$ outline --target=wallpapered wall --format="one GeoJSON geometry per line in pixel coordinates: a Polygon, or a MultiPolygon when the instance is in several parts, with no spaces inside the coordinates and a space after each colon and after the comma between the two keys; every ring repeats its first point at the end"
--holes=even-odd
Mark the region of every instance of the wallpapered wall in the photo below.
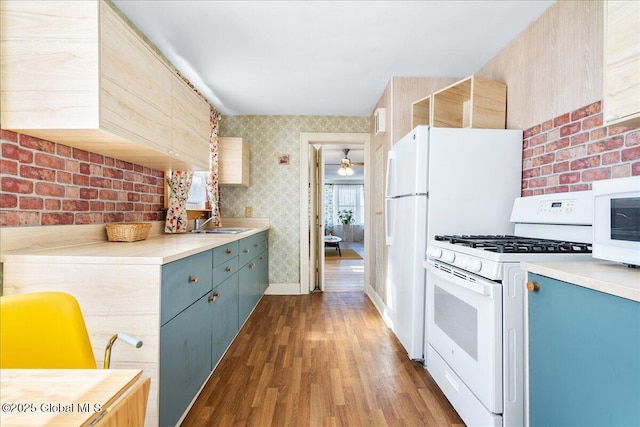
{"type": "Polygon", "coordinates": [[[224,116],[221,122],[220,137],[243,137],[250,144],[250,186],[245,188],[221,187],[221,213],[223,217],[244,217],[245,206],[253,206],[253,217],[270,218],[270,284],[300,283],[299,242],[299,217],[300,133],[309,132],[350,133],[369,132],[369,117],[317,116],[224,116]],[[290,155],[289,165],[278,165],[278,157],[281,153],[290,155]]]}

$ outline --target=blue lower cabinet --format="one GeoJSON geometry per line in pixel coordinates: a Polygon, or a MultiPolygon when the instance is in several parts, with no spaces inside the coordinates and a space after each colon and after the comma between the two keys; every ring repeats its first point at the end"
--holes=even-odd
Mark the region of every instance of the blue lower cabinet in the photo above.
{"type": "Polygon", "coordinates": [[[257,257],[257,269],[258,291],[258,299],[264,294],[268,287],[268,266],[269,262],[268,255],[268,251],[264,251],[262,254],[257,257]]]}
{"type": "Polygon", "coordinates": [[[257,290],[256,279],[256,264],[252,261],[240,269],[238,276],[239,278],[239,325],[242,326],[252,311],[257,302],[256,297],[257,290]]]}
{"type": "Polygon", "coordinates": [[[528,280],[538,285],[538,291],[528,293],[529,347],[529,419],[531,427],[572,426],[640,426],[640,303],[535,274],[529,273],[528,280]]]}
{"type": "Polygon", "coordinates": [[[212,328],[211,369],[215,368],[218,362],[236,335],[239,329],[239,285],[238,274],[234,274],[214,289],[210,300],[212,321],[211,320],[212,328]]]}
{"type": "Polygon", "coordinates": [[[211,309],[209,301],[210,294],[206,294],[170,321],[161,327],[160,334],[160,409],[160,426],[174,426],[182,415],[208,376],[211,370],[211,350],[212,346],[211,325],[211,309]]]}
{"type": "Polygon", "coordinates": [[[266,231],[258,236],[252,236],[163,266],[161,304],[159,404],[159,426],[174,426],[181,417],[223,355],[254,308],[268,285],[268,251],[266,245],[266,231]]]}

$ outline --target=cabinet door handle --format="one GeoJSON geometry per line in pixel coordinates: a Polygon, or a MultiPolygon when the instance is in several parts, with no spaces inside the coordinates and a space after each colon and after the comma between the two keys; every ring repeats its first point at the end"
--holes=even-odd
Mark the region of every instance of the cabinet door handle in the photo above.
{"type": "Polygon", "coordinates": [[[189,276],[188,282],[189,281],[191,283],[197,284],[199,281],[199,277],[197,276],[189,276]]]}
{"type": "Polygon", "coordinates": [[[244,253],[248,253],[251,251],[247,248],[243,250],[244,253]]]}
{"type": "Polygon", "coordinates": [[[264,257],[262,256],[259,257],[260,260],[264,260],[264,257]]]}
{"type": "Polygon", "coordinates": [[[215,302],[218,298],[220,296],[219,292],[215,292],[213,295],[208,298],[208,301],[211,302],[215,302]]]}
{"type": "Polygon", "coordinates": [[[227,266],[225,270],[228,272],[232,272],[233,270],[234,269],[230,266],[227,266]]]}
{"type": "Polygon", "coordinates": [[[258,247],[259,245],[259,243],[255,243],[255,247],[258,247]]]}
{"type": "Polygon", "coordinates": [[[527,281],[526,287],[528,291],[532,292],[536,292],[539,290],[539,286],[538,284],[531,281],[527,281]]]}
{"type": "Polygon", "coordinates": [[[233,250],[229,249],[228,250],[227,248],[226,253],[230,255],[233,254],[233,250]]]}
{"type": "Polygon", "coordinates": [[[254,263],[250,263],[249,266],[250,269],[252,269],[256,266],[255,265],[254,263]]]}

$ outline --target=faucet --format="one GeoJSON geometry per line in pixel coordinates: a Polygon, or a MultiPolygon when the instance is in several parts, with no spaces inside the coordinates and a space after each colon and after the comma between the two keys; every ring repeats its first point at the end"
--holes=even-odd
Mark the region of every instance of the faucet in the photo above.
{"type": "Polygon", "coordinates": [[[203,222],[201,224],[200,219],[200,217],[197,217],[194,224],[194,232],[195,230],[199,230],[203,227],[210,221],[215,217],[211,216],[203,222]]]}

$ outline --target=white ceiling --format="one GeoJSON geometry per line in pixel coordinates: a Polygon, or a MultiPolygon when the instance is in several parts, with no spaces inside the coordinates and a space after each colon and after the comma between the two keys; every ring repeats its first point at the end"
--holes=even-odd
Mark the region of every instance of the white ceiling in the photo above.
{"type": "Polygon", "coordinates": [[[541,0],[473,1],[224,1],[184,0],[113,0],[115,4],[224,115],[328,115],[369,116],[391,76],[431,76],[465,77],[477,71],[554,2],[541,0]]]}

